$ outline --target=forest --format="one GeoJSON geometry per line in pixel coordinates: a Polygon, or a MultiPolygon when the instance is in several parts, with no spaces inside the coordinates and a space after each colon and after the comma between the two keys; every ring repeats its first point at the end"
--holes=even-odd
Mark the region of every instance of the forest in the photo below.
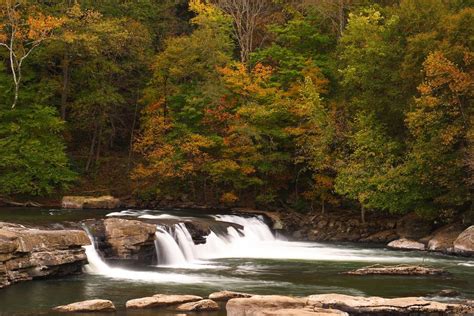
{"type": "Polygon", "coordinates": [[[18,199],[48,197],[71,192],[80,194],[108,192],[146,202],[163,200],[264,208],[281,207],[302,211],[336,212],[340,209],[401,214],[413,211],[430,218],[449,218],[461,213],[473,213],[474,161],[474,1],[468,0],[62,0],[0,0],[0,197],[18,199]]]}

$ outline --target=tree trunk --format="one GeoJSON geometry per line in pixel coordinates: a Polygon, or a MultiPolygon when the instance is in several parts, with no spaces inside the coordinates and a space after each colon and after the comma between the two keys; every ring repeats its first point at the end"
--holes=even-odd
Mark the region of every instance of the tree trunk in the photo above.
{"type": "Polygon", "coordinates": [[[102,131],[102,124],[99,129],[98,138],[97,136],[96,144],[97,142],[96,151],[96,156],[95,161],[96,167],[99,163],[100,153],[101,149],[102,131]]]}
{"type": "Polygon", "coordinates": [[[60,111],[61,115],[61,119],[65,121],[66,119],[66,113],[67,103],[69,84],[69,58],[67,52],[63,55],[63,59],[61,63],[62,65],[62,74],[63,76],[62,81],[61,102],[61,106],[60,111]]]}
{"type": "Polygon", "coordinates": [[[339,36],[342,36],[342,34],[344,30],[345,23],[344,14],[344,0],[339,0],[339,36]]]}
{"type": "Polygon", "coordinates": [[[131,163],[133,152],[134,131],[135,129],[137,115],[138,109],[138,98],[137,96],[137,101],[135,105],[135,108],[133,120],[131,130],[129,146],[129,152],[127,164],[127,170],[130,171],[131,163]]]}
{"type": "Polygon", "coordinates": [[[94,149],[96,141],[97,135],[97,124],[95,124],[94,129],[93,135],[89,151],[88,159],[86,165],[85,171],[88,172],[90,168],[94,154],[94,149]]]}
{"type": "Polygon", "coordinates": [[[366,212],[365,207],[362,206],[361,209],[361,218],[362,224],[365,224],[366,222],[365,214],[366,212]]]}

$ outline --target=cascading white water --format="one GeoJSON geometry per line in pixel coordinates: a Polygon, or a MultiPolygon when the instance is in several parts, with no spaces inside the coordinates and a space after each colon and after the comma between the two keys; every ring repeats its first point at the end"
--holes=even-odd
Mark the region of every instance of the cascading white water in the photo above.
{"type": "MultiPolygon", "coordinates": [[[[193,217],[180,217],[150,210],[138,211],[126,210],[123,214],[140,218],[165,220],[174,219],[179,219],[180,223],[167,226],[157,225],[156,248],[158,260],[158,266],[164,267],[199,269],[217,267],[212,265],[212,260],[227,258],[242,258],[290,260],[337,261],[390,262],[418,262],[426,260],[422,257],[409,254],[405,256],[383,249],[362,249],[358,247],[341,246],[311,242],[294,242],[274,235],[262,216],[212,215],[214,221],[229,223],[227,230],[223,232],[219,229],[214,229],[211,223],[211,231],[204,244],[195,244],[184,222],[193,220],[193,217]]],[[[121,212],[108,214],[122,216],[121,212]]],[[[222,227],[221,224],[214,227],[222,227]]]]}
{"type": "Polygon", "coordinates": [[[91,241],[91,245],[84,246],[88,262],[88,263],[85,267],[86,272],[113,278],[134,280],[143,282],[164,283],[197,283],[202,282],[202,279],[196,276],[174,273],[165,273],[150,271],[137,271],[109,266],[101,257],[95,247],[94,238],[86,228],[84,228],[91,241]]]}
{"type": "Polygon", "coordinates": [[[187,261],[192,261],[197,259],[197,257],[196,248],[192,246],[194,246],[194,242],[191,235],[186,227],[184,223],[180,223],[175,226],[175,234],[177,242],[183,253],[187,261]]]}
{"type": "Polygon", "coordinates": [[[176,224],[171,227],[172,233],[163,231],[157,235],[157,252],[159,260],[159,265],[176,267],[189,268],[204,263],[209,264],[209,260],[225,258],[255,258],[278,259],[333,261],[339,261],[396,262],[420,261],[424,259],[395,256],[391,256],[389,252],[384,252],[380,250],[366,249],[353,249],[349,247],[339,247],[316,243],[302,242],[292,242],[285,239],[276,238],[261,216],[251,217],[245,217],[233,215],[215,215],[214,220],[238,225],[229,225],[225,234],[219,234],[211,229],[211,233],[206,237],[206,243],[195,245],[189,232],[183,223],[176,224]],[[239,224],[243,229],[236,228],[239,224]]]}
{"type": "Polygon", "coordinates": [[[164,266],[176,266],[186,264],[187,260],[182,250],[175,240],[171,234],[166,231],[166,228],[162,227],[157,228],[155,244],[157,254],[158,264],[164,266]]]}

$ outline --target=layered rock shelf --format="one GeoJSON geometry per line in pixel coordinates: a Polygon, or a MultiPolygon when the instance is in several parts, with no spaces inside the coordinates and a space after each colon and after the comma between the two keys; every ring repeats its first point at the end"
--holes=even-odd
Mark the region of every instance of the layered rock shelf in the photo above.
{"type": "Polygon", "coordinates": [[[82,273],[82,266],[88,262],[85,252],[82,246],[90,244],[90,240],[84,231],[80,230],[43,230],[31,228],[16,224],[4,223],[0,223],[0,288],[19,282],[39,278],[56,277],[82,273]]]}
{"type": "Polygon", "coordinates": [[[266,295],[257,295],[250,298],[239,298],[231,299],[227,304],[226,308],[228,316],[246,316],[269,315],[343,315],[406,315],[410,314],[417,315],[465,315],[472,314],[474,310],[473,306],[462,304],[451,304],[429,301],[415,297],[394,298],[390,299],[378,297],[363,297],[338,294],[323,294],[319,295],[314,295],[304,298],[297,298],[284,296],[266,295]]]}
{"type": "Polygon", "coordinates": [[[62,208],[67,209],[115,209],[119,208],[122,204],[120,200],[112,196],[107,195],[98,197],[88,196],[63,196],[61,204],[62,208]]]}
{"type": "Polygon", "coordinates": [[[397,275],[410,276],[437,275],[437,276],[444,275],[446,276],[450,274],[442,269],[424,266],[402,265],[392,266],[388,266],[374,265],[372,266],[366,267],[347,272],[344,274],[353,275],[397,275]]]}

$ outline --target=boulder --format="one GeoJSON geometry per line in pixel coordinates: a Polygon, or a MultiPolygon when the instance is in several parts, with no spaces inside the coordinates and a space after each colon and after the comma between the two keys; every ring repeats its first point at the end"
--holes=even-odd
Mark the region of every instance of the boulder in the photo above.
{"type": "Polygon", "coordinates": [[[133,299],[126,302],[126,308],[131,309],[142,309],[149,308],[166,307],[176,305],[180,305],[186,303],[200,301],[204,299],[198,296],[190,295],[172,295],[158,294],[151,297],[148,297],[133,299]]]}
{"type": "Polygon", "coordinates": [[[114,304],[109,300],[95,299],[93,300],[88,300],[74,303],[53,308],[54,311],[59,312],[70,312],[74,313],[79,312],[112,312],[116,311],[114,304]]]}
{"type": "Polygon", "coordinates": [[[458,254],[465,255],[474,255],[474,225],[472,225],[462,232],[455,240],[453,244],[454,246],[454,252],[458,254]]]}
{"type": "Polygon", "coordinates": [[[415,213],[409,213],[397,221],[396,226],[396,234],[402,238],[411,239],[419,239],[429,234],[432,228],[432,222],[429,221],[419,216],[415,213]]]}
{"type": "Polygon", "coordinates": [[[248,298],[254,296],[251,294],[244,293],[238,292],[228,291],[224,290],[226,291],[222,291],[211,293],[208,298],[217,301],[227,301],[234,298],[248,298]]]}
{"type": "Polygon", "coordinates": [[[214,301],[209,299],[205,299],[199,301],[186,303],[179,305],[176,309],[177,311],[192,312],[202,312],[217,311],[220,309],[218,304],[214,301]]]}
{"type": "Polygon", "coordinates": [[[16,224],[0,223],[0,288],[7,286],[11,284],[36,278],[63,276],[82,273],[82,268],[87,262],[85,251],[82,246],[90,244],[90,240],[85,232],[81,230],[42,230],[16,224]]]}
{"type": "Polygon", "coordinates": [[[392,241],[386,245],[390,248],[404,250],[425,250],[425,245],[422,243],[416,241],[403,238],[392,241]]]}
{"type": "Polygon", "coordinates": [[[229,300],[226,306],[227,314],[229,316],[253,316],[262,315],[263,310],[266,312],[289,309],[300,309],[305,307],[306,299],[274,295],[256,295],[249,298],[236,298],[229,300]]]}
{"type": "Polygon", "coordinates": [[[319,295],[312,295],[308,297],[307,305],[324,308],[332,308],[353,314],[361,314],[368,315],[372,314],[379,315],[391,314],[389,315],[404,314],[436,314],[440,315],[455,314],[466,314],[473,313],[474,309],[470,306],[459,304],[451,304],[429,301],[416,297],[393,298],[389,299],[378,297],[360,297],[338,294],[323,294],[319,295]]]}
{"type": "Polygon", "coordinates": [[[450,253],[454,251],[453,246],[454,248],[454,242],[455,240],[463,230],[462,224],[453,224],[442,227],[431,234],[428,238],[427,246],[427,250],[433,251],[437,251],[446,253],[450,253]]]}
{"type": "Polygon", "coordinates": [[[155,254],[155,245],[154,245],[156,229],[156,225],[150,224],[135,220],[130,220],[119,218],[108,218],[103,221],[105,237],[105,241],[111,248],[111,257],[119,259],[133,259],[137,260],[152,256],[155,254]]]}
{"type": "Polygon", "coordinates": [[[86,208],[93,209],[114,209],[119,208],[122,204],[120,200],[108,195],[106,196],[95,197],[91,196],[64,196],[62,200],[62,208],[69,209],[82,209],[86,208]]]}

